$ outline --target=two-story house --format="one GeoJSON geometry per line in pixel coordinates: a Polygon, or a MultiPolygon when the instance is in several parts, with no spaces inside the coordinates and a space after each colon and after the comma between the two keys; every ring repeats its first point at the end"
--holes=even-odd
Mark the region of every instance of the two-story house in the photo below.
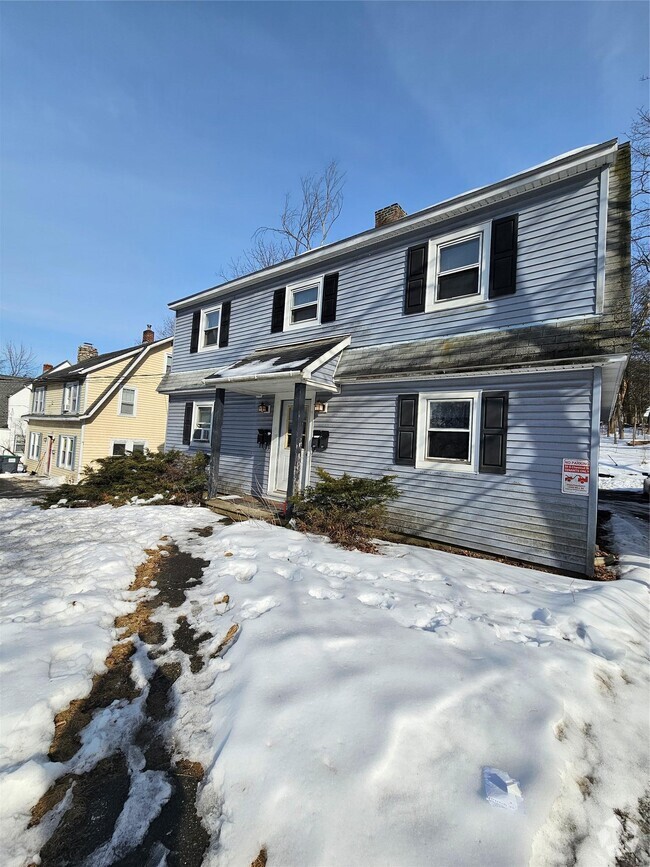
{"type": "Polygon", "coordinates": [[[32,392],[31,379],[27,377],[21,377],[6,375],[0,375],[0,453],[7,453],[18,456],[24,453],[27,425],[22,416],[30,410],[32,392]]]}
{"type": "Polygon", "coordinates": [[[159,388],[170,397],[166,446],[211,453],[211,492],[250,492],[281,501],[315,479],[315,469],[371,477],[392,473],[402,494],[391,510],[392,527],[424,538],[590,575],[594,567],[599,423],[611,415],[629,349],[630,150],[615,140],[569,153],[506,179],[407,216],[397,204],[377,212],[375,228],[169,304],[177,315],[172,369],[159,388]]]}
{"type": "Polygon", "coordinates": [[[158,451],[164,447],[168,398],[156,391],[161,379],[171,365],[172,337],[156,341],[150,326],[144,331],[142,344],[100,355],[92,344],[81,344],[76,363],[63,362],[56,367],[45,365],[41,376],[34,380],[31,411],[26,416],[28,423],[26,450],[23,458],[27,471],[77,482],[86,467],[99,458],[131,452],[158,451]]]}

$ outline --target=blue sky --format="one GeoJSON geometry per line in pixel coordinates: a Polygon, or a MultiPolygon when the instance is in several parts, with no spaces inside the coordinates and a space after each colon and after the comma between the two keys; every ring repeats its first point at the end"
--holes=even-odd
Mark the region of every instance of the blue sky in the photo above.
{"type": "Polygon", "coordinates": [[[275,223],[286,192],[296,188],[300,175],[318,170],[335,157],[346,174],[344,209],[331,240],[372,227],[374,210],[398,200],[408,212],[508,175],[570,149],[625,134],[638,107],[648,102],[648,5],[644,2],[212,3],[57,3],[0,3],[2,39],[0,341],[22,341],[34,348],[39,363],[74,359],[79,342],[91,341],[103,352],[138,341],[144,325],[163,321],[167,302],[218,283],[220,270],[247,245],[257,226],[275,223]]]}

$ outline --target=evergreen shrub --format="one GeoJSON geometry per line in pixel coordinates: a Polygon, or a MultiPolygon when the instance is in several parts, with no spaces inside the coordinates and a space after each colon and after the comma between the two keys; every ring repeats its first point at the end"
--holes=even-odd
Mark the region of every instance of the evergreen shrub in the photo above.
{"type": "Polygon", "coordinates": [[[53,506],[75,508],[108,504],[118,507],[136,499],[143,500],[153,500],[152,504],[171,503],[181,505],[201,502],[205,494],[207,483],[206,469],[208,460],[206,455],[199,453],[191,456],[177,451],[169,451],[164,453],[138,453],[105,457],[96,461],[96,466],[85,466],[83,477],[77,485],[65,484],[49,491],[41,505],[44,509],[53,506]]]}
{"type": "Polygon", "coordinates": [[[355,548],[373,553],[376,549],[371,540],[373,530],[384,527],[387,503],[399,497],[399,491],[393,483],[394,476],[387,475],[377,479],[356,478],[345,473],[337,479],[320,468],[316,471],[320,481],[291,499],[298,529],[326,535],[334,542],[348,549],[355,548]]]}

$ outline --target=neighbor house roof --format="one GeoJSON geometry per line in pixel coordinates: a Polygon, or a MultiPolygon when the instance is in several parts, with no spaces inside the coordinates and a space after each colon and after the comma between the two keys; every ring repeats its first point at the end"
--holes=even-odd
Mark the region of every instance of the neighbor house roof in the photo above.
{"type": "Polygon", "coordinates": [[[613,139],[601,144],[583,147],[566,153],[495,183],[474,189],[378,228],[374,228],[333,243],[304,252],[297,256],[245,276],[171,302],[168,306],[174,311],[241,288],[248,288],[269,279],[279,279],[301,268],[307,268],[374,245],[479,209],[584,172],[593,170],[613,162],[618,148],[617,140],[613,139]]]}
{"type": "MultiPolygon", "coordinates": [[[[139,352],[146,346],[153,345],[140,343],[138,345],[94,356],[60,370],[55,369],[38,377],[36,382],[65,381],[77,378],[82,378],[89,372],[95,368],[114,362],[122,358],[127,358],[139,352]]],[[[172,338],[165,338],[165,340],[156,341],[155,343],[162,343],[172,338]]]]}
{"type": "Polygon", "coordinates": [[[0,428],[8,427],[8,404],[9,398],[26,386],[30,384],[31,380],[30,378],[12,376],[4,375],[0,375],[0,428]]]}

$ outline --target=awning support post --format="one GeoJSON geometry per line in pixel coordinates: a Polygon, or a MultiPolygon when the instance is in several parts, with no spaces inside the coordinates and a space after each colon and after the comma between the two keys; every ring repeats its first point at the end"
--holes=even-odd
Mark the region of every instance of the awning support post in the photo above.
{"type": "Polygon", "coordinates": [[[210,460],[208,474],[208,498],[210,499],[216,496],[218,489],[219,467],[222,437],[225,396],[225,389],[221,388],[217,388],[215,394],[212,416],[211,429],[211,438],[210,442],[211,446],[210,460]]]}
{"type": "Polygon", "coordinates": [[[303,431],[305,427],[306,413],[306,382],[295,382],[292,415],[292,433],[290,447],[287,489],[287,516],[291,516],[293,509],[290,498],[301,490],[302,461],[303,454],[302,445],[303,431]]]}

